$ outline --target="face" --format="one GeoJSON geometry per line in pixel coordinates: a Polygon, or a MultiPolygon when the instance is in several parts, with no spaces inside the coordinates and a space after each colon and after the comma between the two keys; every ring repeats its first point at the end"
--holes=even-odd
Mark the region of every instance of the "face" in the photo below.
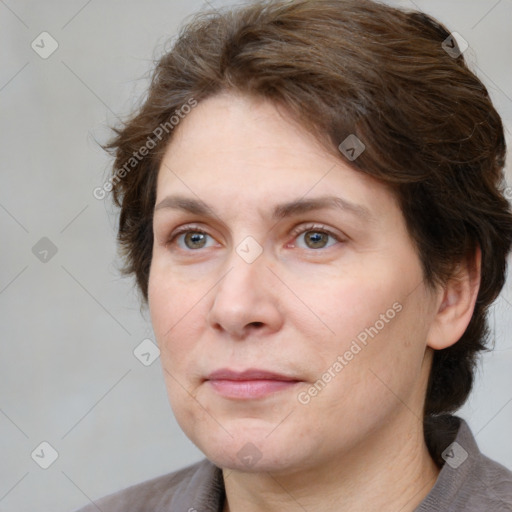
{"type": "Polygon", "coordinates": [[[149,306],[172,408],[183,431],[217,466],[252,471],[283,471],[317,465],[339,457],[405,419],[418,421],[410,411],[420,414],[428,373],[426,344],[435,301],[423,282],[420,262],[393,194],[384,185],[349,167],[342,158],[328,153],[309,135],[270,103],[225,93],[203,101],[181,122],[166,152],[159,172],[154,220],[154,247],[149,283],[149,306]]]}

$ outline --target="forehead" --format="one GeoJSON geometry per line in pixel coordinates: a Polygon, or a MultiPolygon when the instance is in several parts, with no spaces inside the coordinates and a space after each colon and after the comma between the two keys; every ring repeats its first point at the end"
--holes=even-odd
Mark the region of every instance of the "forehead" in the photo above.
{"type": "Polygon", "coordinates": [[[370,212],[379,204],[388,208],[394,204],[394,198],[388,188],[369,176],[348,166],[341,156],[331,154],[307,131],[301,127],[271,102],[243,96],[224,93],[204,100],[183,119],[177,128],[162,160],[159,172],[157,194],[157,204],[171,193],[200,200],[208,196],[208,203],[215,202],[224,207],[234,205],[245,208],[270,204],[275,205],[305,197],[310,198],[336,195],[355,204],[359,204],[370,212]]]}
{"type": "Polygon", "coordinates": [[[298,167],[304,158],[311,159],[325,157],[326,152],[315,139],[272,102],[237,94],[222,93],[202,101],[180,123],[175,131],[167,152],[171,154],[175,163],[183,158],[189,163],[193,155],[199,160],[206,158],[211,159],[211,165],[224,162],[226,169],[231,162],[240,162],[246,164],[237,169],[240,174],[246,169],[254,169],[255,167],[281,169],[278,159],[285,159],[286,163],[298,167]]]}

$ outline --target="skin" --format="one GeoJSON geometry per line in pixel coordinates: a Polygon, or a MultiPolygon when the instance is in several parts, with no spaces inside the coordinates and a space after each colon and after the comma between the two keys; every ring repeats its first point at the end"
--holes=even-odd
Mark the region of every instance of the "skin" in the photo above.
{"type": "Polygon", "coordinates": [[[149,307],[172,408],[183,431],[223,471],[227,498],[224,511],[351,510],[412,511],[431,490],[439,471],[429,456],[423,438],[422,411],[433,350],[449,346],[459,339],[471,318],[479,282],[478,264],[460,264],[458,278],[434,290],[424,283],[419,257],[406,229],[404,218],[391,191],[379,182],[349,167],[344,158],[327,152],[314,138],[270,102],[224,93],[202,101],[179,125],[168,147],[159,172],[154,223],[154,244],[149,283],[149,307]],[[292,376],[297,383],[257,399],[232,399],[218,393],[206,378],[212,371],[222,368],[242,370],[257,368],[292,376]],[[300,199],[313,199],[332,195],[359,206],[366,214],[332,206],[271,218],[276,205],[300,199]],[[395,303],[396,313],[337,373],[332,366],[364,329],[374,325],[395,303]],[[209,212],[198,213],[172,206],[165,198],[177,195],[209,205],[209,212]],[[250,235],[263,251],[252,263],[247,263],[236,249],[250,235]],[[329,368],[332,378],[306,405],[298,401],[329,368]],[[249,462],[238,453],[249,445],[255,457],[249,462]],[[188,230],[188,235],[177,233],[178,228],[188,230]]]}

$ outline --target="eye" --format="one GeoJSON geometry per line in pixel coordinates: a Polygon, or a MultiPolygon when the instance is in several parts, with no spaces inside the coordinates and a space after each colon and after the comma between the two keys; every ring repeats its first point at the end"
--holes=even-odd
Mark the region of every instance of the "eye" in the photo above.
{"type": "Polygon", "coordinates": [[[329,247],[340,241],[338,237],[329,231],[322,227],[313,227],[311,226],[306,229],[302,228],[293,233],[296,237],[296,243],[294,245],[303,249],[321,249],[329,247]]]}
{"type": "Polygon", "coordinates": [[[208,234],[202,231],[198,230],[184,230],[175,234],[171,240],[171,243],[176,243],[180,249],[187,250],[196,250],[206,248],[215,245],[215,240],[208,234]]]}

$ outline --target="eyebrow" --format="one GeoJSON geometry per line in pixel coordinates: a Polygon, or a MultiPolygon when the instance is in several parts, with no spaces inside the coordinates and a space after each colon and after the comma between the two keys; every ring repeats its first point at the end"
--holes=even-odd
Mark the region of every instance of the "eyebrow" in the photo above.
{"type": "MultiPolygon", "coordinates": [[[[316,210],[338,208],[364,220],[371,220],[373,216],[368,208],[337,196],[322,196],[320,197],[307,199],[301,198],[275,206],[271,217],[276,220],[316,210]]],[[[165,209],[173,209],[182,210],[193,214],[218,217],[213,208],[204,202],[196,199],[177,195],[165,197],[162,201],[155,206],[154,211],[165,209]]]]}

